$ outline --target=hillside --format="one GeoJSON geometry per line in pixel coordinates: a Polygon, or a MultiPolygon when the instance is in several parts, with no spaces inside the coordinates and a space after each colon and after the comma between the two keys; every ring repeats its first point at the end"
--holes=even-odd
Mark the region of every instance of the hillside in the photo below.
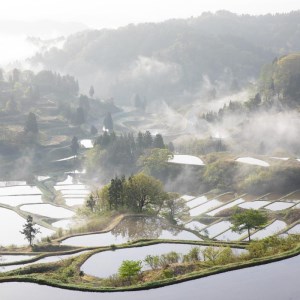
{"type": "Polygon", "coordinates": [[[198,99],[212,99],[216,96],[236,91],[258,76],[262,65],[280,56],[290,52],[300,51],[300,11],[282,14],[258,16],[238,15],[224,11],[220,11],[214,14],[210,13],[203,13],[200,17],[183,20],[171,20],[156,24],[149,23],[136,25],[130,25],[114,30],[90,30],[69,36],[62,50],[54,48],[43,54],[38,54],[30,60],[32,64],[41,64],[50,69],[71,74],[79,79],[83,88],[87,90],[91,83],[95,85],[98,97],[114,97],[118,103],[127,104],[132,103],[132,96],[137,93],[146,98],[150,102],[163,99],[170,103],[186,103],[198,99]]]}

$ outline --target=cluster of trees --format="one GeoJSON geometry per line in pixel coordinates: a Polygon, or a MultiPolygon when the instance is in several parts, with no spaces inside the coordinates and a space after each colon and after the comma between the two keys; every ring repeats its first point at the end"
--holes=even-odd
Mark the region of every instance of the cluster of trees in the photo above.
{"type": "Polygon", "coordinates": [[[89,173],[94,175],[103,171],[108,176],[112,177],[116,174],[129,174],[137,172],[143,164],[140,158],[145,155],[150,155],[156,149],[164,151],[166,147],[162,136],[158,133],[154,138],[148,130],[145,133],[139,132],[136,137],[131,133],[125,134],[118,136],[113,132],[105,132],[95,139],[94,148],[89,151],[87,155],[87,168],[89,173]]]}
{"type": "Polygon", "coordinates": [[[271,64],[265,65],[262,69],[260,78],[259,83],[259,88],[266,102],[267,101],[272,101],[272,98],[276,97],[276,99],[289,106],[291,105],[300,104],[300,53],[294,53],[292,54],[286,55],[279,58],[275,58],[271,64]]]}
{"type": "Polygon", "coordinates": [[[102,212],[106,210],[118,210],[127,209],[131,211],[140,212],[147,210],[159,212],[165,200],[168,200],[168,194],[164,191],[162,183],[158,180],[143,173],[139,173],[126,179],[124,175],[122,178],[116,177],[111,180],[110,184],[106,185],[100,191],[95,191],[87,201],[86,206],[93,212],[102,212]]]}
{"type": "Polygon", "coordinates": [[[282,111],[284,109],[297,106],[300,104],[300,53],[293,53],[279,58],[275,58],[271,64],[264,65],[261,70],[259,81],[258,79],[257,93],[246,102],[231,101],[227,104],[226,104],[216,112],[212,111],[202,114],[202,118],[209,122],[220,122],[227,116],[234,114],[246,114],[272,110],[282,111]]]}

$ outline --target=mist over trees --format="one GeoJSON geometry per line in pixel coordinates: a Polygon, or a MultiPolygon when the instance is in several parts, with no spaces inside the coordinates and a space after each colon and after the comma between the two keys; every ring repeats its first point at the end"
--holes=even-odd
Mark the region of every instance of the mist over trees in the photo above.
{"type": "MultiPolygon", "coordinates": [[[[286,14],[267,15],[261,16],[237,15],[226,11],[220,11],[216,13],[204,13],[199,17],[182,20],[171,20],[156,24],[151,23],[135,25],[130,25],[114,30],[90,30],[69,36],[62,50],[54,48],[42,54],[38,54],[30,60],[32,64],[41,64],[53,70],[66,72],[79,78],[82,85],[88,91],[91,81],[97,93],[103,97],[114,97],[118,103],[130,103],[133,95],[145,96],[150,101],[165,98],[170,104],[178,101],[178,95],[184,95],[191,100],[206,85],[205,97],[213,99],[218,93],[220,89],[234,91],[245,85],[248,80],[258,76],[262,65],[284,54],[300,50],[300,34],[298,30],[300,19],[300,12],[293,12],[286,14]]],[[[136,106],[141,106],[141,99],[135,99],[136,106]]]]}

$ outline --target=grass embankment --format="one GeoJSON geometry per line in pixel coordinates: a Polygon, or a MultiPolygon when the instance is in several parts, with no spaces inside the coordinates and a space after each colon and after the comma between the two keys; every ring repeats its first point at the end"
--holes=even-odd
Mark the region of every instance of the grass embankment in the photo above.
{"type": "MultiPolygon", "coordinates": [[[[253,242],[247,246],[248,253],[235,257],[231,255],[227,247],[227,253],[220,261],[220,255],[218,260],[218,255],[213,259],[207,256],[205,260],[197,260],[165,265],[164,268],[159,268],[143,272],[130,280],[131,285],[128,285],[128,280],[121,280],[118,278],[102,279],[84,275],[80,270],[80,266],[92,255],[99,252],[104,251],[151,245],[162,242],[171,242],[154,240],[150,241],[140,241],[117,246],[101,247],[77,257],[54,263],[44,264],[38,264],[22,269],[6,273],[0,275],[0,282],[10,282],[14,281],[23,282],[30,282],[68,289],[76,290],[105,292],[139,290],[148,289],[179,283],[190,280],[225,272],[274,262],[300,254],[299,237],[291,237],[287,239],[281,239],[273,237],[260,241],[253,242]],[[108,285],[116,282],[116,286],[108,285]]],[[[179,243],[195,245],[202,245],[217,246],[213,243],[178,241],[173,241],[170,243],[179,243]]],[[[230,243],[224,243],[224,246],[229,246],[243,248],[243,246],[230,243]]]]}

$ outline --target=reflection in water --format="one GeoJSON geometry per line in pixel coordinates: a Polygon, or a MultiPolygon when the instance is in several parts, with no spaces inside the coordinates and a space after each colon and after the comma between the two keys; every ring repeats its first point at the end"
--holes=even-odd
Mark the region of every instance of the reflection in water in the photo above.
{"type": "Polygon", "coordinates": [[[176,236],[181,230],[178,229],[171,226],[164,221],[160,219],[153,217],[129,217],[131,218],[126,218],[121,221],[111,232],[115,236],[121,235],[124,239],[126,236],[129,240],[146,239],[159,238],[162,234],[164,230],[169,231],[172,235],[176,236]]]}
{"type": "Polygon", "coordinates": [[[131,240],[160,238],[161,239],[194,240],[201,240],[197,236],[190,232],[172,227],[162,220],[154,217],[129,217],[122,220],[112,231],[105,233],[93,234],[77,236],[66,239],[60,243],[63,245],[82,246],[105,246],[113,244],[120,244],[125,243],[131,240]]]}
{"type": "Polygon", "coordinates": [[[270,264],[234,271],[224,273],[161,288],[143,291],[107,293],[94,293],[64,290],[46,286],[42,286],[29,283],[0,283],[0,290],[1,299],[10,300],[20,299],[23,294],[27,300],[26,295],[30,295],[30,300],[40,300],[67,299],[78,300],[114,300],[118,299],[127,300],[149,300],[158,299],[171,300],[194,299],[217,300],[223,299],[238,300],[251,300],[255,299],[272,300],[298,300],[300,295],[299,274],[300,255],[293,258],[270,264]]]}

